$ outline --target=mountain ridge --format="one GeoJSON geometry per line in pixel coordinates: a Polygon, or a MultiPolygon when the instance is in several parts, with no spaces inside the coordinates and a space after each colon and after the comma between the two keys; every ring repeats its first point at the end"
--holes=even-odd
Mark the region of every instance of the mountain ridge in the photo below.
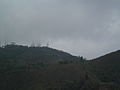
{"type": "Polygon", "coordinates": [[[2,90],[50,90],[58,89],[65,90],[120,90],[120,86],[119,88],[120,82],[120,75],[119,71],[120,71],[119,67],[120,61],[119,63],[120,57],[120,50],[105,55],[101,57],[97,58],[93,60],[86,60],[81,56],[74,56],[68,53],[55,49],[54,49],[47,47],[30,47],[18,45],[7,45],[4,47],[0,48],[0,85],[3,85],[0,88],[2,90]]]}

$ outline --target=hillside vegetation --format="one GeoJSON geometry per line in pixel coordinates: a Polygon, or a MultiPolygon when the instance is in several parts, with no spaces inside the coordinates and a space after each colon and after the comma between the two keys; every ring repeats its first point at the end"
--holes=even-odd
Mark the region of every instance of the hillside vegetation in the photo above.
{"type": "Polygon", "coordinates": [[[120,86],[119,88],[120,82],[120,65],[119,67],[120,61],[119,63],[120,55],[120,51],[115,52],[96,59],[95,60],[87,61],[82,57],[80,57],[74,56],[68,53],[58,50],[47,47],[32,47],[17,45],[7,45],[5,46],[0,48],[0,90],[120,90],[120,86]]]}
{"type": "Polygon", "coordinates": [[[96,75],[99,79],[100,80],[103,82],[110,83],[112,83],[120,85],[120,50],[119,50],[115,52],[113,52],[111,53],[106,55],[93,60],[87,62],[89,67],[90,71],[96,75]]]}

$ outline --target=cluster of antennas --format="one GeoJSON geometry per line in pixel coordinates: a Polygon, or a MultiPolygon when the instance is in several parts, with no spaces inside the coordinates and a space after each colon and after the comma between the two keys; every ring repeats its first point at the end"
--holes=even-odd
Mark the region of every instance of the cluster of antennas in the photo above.
{"type": "MultiPolygon", "coordinates": [[[[49,47],[49,42],[48,42],[44,45],[43,46],[41,42],[37,43],[32,42],[30,46],[28,47],[49,47]]],[[[8,45],[18,45],[14,42],[9,42],[11,43],[6,42],[2,43],[0,41],[0,47],[4,47],[8,45]]]]}
{"type": "Polygon", "coordinates": [[[36,44],[37,43],[32,42],[30,47],[40,47],[44,46],[45,47],[49,47],[49,42],[46,43],[46,45],[42,45],[42,43],[40,42],[36,44]]]}

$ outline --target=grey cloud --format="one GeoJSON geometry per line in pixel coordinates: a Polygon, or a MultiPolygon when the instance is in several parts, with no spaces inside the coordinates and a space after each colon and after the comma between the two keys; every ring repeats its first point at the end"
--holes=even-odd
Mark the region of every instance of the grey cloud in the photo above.
{"type": "Polygon", "coordinates": [[[119,7],[120,1],[118,0],[0,0],[0,39],[3,43],[4,40],[10,41],[8,42],[13,41],[23,44],[29,44],[33,41],[37,42],[42,41],[43,43],[50,42],[52,47],[64,50],[69,52],[75,55],[82,55],[88,58],[93,58],[111,51],[119,49],[120,44],[119,41],[120,35],[119,37],[120,29],[120,10],[119,12],[120,7],[120,5],[119,7]]]}

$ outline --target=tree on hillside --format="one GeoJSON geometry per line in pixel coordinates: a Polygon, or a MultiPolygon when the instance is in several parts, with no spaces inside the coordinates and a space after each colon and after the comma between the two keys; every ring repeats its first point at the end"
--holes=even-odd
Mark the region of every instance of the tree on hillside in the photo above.
{"type": "Polygon", "coordinates": [[[85,60],[87,59],[82,56],[78,56],[79,60],[82,61],[80,60],[85,60]]]}

